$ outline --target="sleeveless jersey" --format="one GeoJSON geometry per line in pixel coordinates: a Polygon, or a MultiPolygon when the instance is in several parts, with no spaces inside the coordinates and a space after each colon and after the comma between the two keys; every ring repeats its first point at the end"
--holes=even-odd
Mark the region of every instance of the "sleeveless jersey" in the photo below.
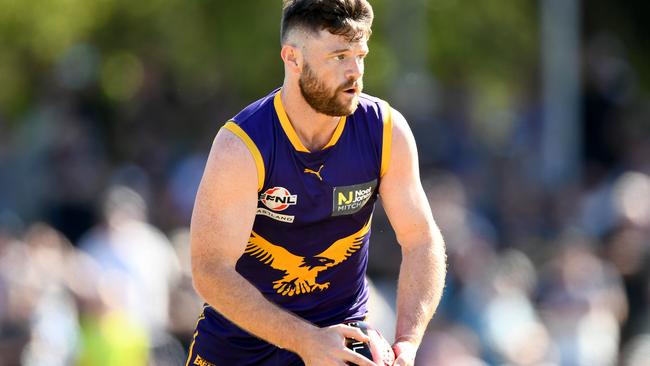
{"type": "MultiPolygon", "coordinates": [[[[322,150],[309,152],[300,141],[285,112],[278,89],[244,109],[222,127],[236,134],[246,145],[255,159],[258,175],[258,206],[251,234],[244,253],[237,262],[236,270],[259,290],[267,299],[285,309],[319,326],[327,326],[365,318],[368,286],[364,277],[367,266],[371,219],[381,177],[387,168],[390,149],[392,123],[389,104],[365,94],[360,94],[358,107],[353,114],[340,119],[331,139],[322,150]]],[[[210,320],[210,333],[217,338],[245,340],[250,335],[229,321],[210,306],[205,306],[204,317],[210,320]]]]}

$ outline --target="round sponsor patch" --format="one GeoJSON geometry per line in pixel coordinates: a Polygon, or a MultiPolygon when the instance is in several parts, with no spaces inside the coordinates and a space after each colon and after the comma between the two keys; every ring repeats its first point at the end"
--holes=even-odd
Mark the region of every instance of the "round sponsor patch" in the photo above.
{"type": "Polygon", "coordinates": [[[297,195],[292,195],[286,188],[282,187],[274,187],[269,189],[262,193],[260,197],[260,201],[267,207],[272,210],[277,211],[283,211],[291,205],[295,205],[297,202],[297,195]]]}

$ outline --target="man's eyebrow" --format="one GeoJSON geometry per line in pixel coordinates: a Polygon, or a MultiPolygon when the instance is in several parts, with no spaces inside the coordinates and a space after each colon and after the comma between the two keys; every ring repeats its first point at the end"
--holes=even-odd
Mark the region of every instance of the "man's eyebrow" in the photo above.
{"type": "MultiPolygon", "coordinates": [[[[354,51],[353,50],[352,48],[342,48],[330,52],[329,54],[338,54],[342,53],[354,51]]],[[[362,50],[361,48],[361,52],[365,53],[369,52],[367,48],[363,48],[362,50]]]]}
{"type": "Polygon", "coordinates": [[[348,48],[341,48],[343,49],[338,49],[330,52],[330,54],[336,54],[341,53],[348,52],[352,49],[348,48]]]}

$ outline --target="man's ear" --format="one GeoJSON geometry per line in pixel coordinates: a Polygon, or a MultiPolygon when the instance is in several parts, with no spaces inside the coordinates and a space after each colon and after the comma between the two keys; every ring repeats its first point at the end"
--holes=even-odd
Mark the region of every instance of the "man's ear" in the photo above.
{"type": "Polygon", "coordinates": [[[288,70],[294,73],[298,73],[299,74],[302,70],[302,60],[303,58],[302,53],[297,47],[290,45],[286,44],[282,46],[281,53],[281,57],[287,69],[288,70]]]}

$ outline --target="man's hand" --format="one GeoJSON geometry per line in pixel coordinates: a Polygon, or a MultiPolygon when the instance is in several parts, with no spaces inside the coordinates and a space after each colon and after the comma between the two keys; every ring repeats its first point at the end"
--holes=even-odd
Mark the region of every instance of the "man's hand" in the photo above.
{"type": "Polygon", "coordinates": [[[396,359],[393,366],[413,366],[417,350],[417,345],[409,341],[403,340],[395,343],[392,347],[395,354],[396,359]]]}
{"type": "Polygon", "coordinates": [[[365,342],[371,341],[360,329],[341,324],[323,328],[318,328],[302,342],[300,348],[296,352],[302,359],[306,366],[346,366],[348,361],[360,366],[378,366],[363,356],[352,351],[345,346],[345,338],[352,338],[358,341],[365,342]]]}

